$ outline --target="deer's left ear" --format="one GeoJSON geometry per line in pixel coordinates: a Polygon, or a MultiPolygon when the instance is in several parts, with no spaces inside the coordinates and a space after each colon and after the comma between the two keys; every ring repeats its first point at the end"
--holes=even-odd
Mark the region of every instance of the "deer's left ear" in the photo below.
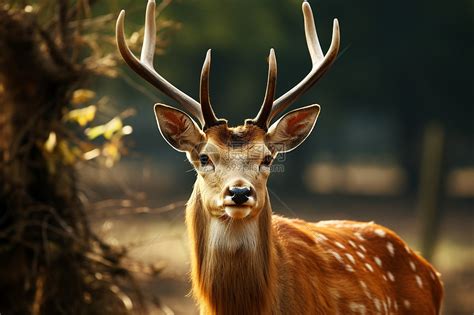
{"type": "Polygon", "coordinates": [[[205,135],[189,115],[175,108],[161,104],[156,104],[154,108],[159,129],[162,135],[169,144],[178,151],[183,152],[191,152],[205,139],[205,135]]]}
{"type": "Polygon", "coordinates": [[[308,136],[314,127],[320,111],[320,105],[312,105],[304,107],[289,112],[273,124],[272,124],[267,133],[266,137],[266,141],[270,148],[276,152],[282,153],[291,151],[300,145],[308,136]]]}

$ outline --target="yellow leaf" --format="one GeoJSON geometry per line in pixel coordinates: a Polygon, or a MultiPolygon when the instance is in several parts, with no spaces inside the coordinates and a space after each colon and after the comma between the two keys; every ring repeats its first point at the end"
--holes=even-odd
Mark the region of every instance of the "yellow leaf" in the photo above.
{"type": "Polygon", "coordinates": [[[117,132],[122,130],[123,125],[122,120],[118,117],[116,117],[112,119],[112,120],[105,124],[90,128],[86,129],[85,133],[91,140],[94,139],[99,136],[102,135],[107,139],[111,139],[113,135],[117,132]]]}
{"type": "Polygon", "coordinates": [[[117,145],[113,143],[105,143],[103,149],[103,155],[113,157],[111,158],[116,158],[119,154],[119,149],[117,145]]]}
{"type": "Polygon", "coordinates": [[[52,152],[54,149],[56,145],[57,139],[56,135],[54,132],[50,132],[48,138],[44,144],[44,147],[47,152],[52,152]]]}
{"type": "Polygon", "coordinates": [[[96,93],[94,91],[85,89],[79,89],[75,91],[74,90],[73,95],[71,101],[73,104],[78,105],[86,102],[91,100],[92,99],[96,96],[96,93]]]}
{"type": "Polygon", "coordinates": [[[118,144],[117,144],[113,142],[109,142],[105,143],[102,149],[102,154],[105,158],[105,165],[109,168],[113,166],[115,162],[119,160],[121,156],[118,144]]]}
{"type": "Polygon", "coordinates": [[[67,113],[65,117],[67,120],[76,121],[80,126],[84,126],[95,118],[96,111],[97,109],[95,105],[91,105],[84,108],[72,110],[67,113]]]}
{"type": "Polygon", "coordinates": [[[104,137],[107,139],[110,139],[113,135],[116,132],[122,129],[123,125],[121,120],[119,117],[115,117],[105,125],[104,137]]]}
{"type": "Polygon", "coordinates": [[[85,132],[85,133],[90,140],[92,140],[103,134],[105,129],[105,125],[100,125],[98,126],[86,129],[85,132]]]}

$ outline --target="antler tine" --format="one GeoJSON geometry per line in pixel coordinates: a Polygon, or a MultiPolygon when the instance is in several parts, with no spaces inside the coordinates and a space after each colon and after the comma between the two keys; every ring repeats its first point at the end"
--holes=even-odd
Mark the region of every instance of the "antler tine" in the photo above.
{"type": "Polygon", "coordinates": [[[266,131],[268,130],[268,118],[271,112],[272,106],[274,99],[276,89],[277,71],[277,65],[275,53],[273,47],[270,51],[268,60],[269,64],[267,83],[266,91],[264,101],[256,118],[246,121],[246,123],[254,124],[266,131]]]}
{"type": "Polygon", "coordinates": [[[156,37],[155,14],[155,0],[149,0],[146,11],[146,16],[144,40],[141,53],[141,58],[139,61],[131,51],[126,42],[124,27],[125,12],[123,9],[119,14],[116,25],[116,37],[118,48],[124,60],[129,66],[135,72],[165,94],[179,103],[199,120],[202,126],[205,123],[201,112],[200,104],[195,100],[174,86],[156,72],[153,66],[153,58],[155,47],[156,37]]]}
{"type": "Polygon", "coordinates": [[[144,37],[140,57],[140,61],[152,69],[154,68],[153,63],[154,56],[156,43],[156,31],[155,8],[155,2],[156,1],[152,0],[147,3],[147,6],[145,16],[145,20],[144,37]]]}
{"type": "Polygon", "coordinates": [[[222,119],[217,119],[215,115],[210,102],[209,89],[209,80],[211,60],[211,49],[209,49],[206,54],[206,57],[203,66],[201,74],[200,85],[200,98],[201,110],[204,120],[204,124],[203,129],[205,130],[213,126],[221,124],[227,122],[222,119]]]}
{"type": "Polygon", "coordinates": [[[334,18],[332,38],[330,47],[324,56],[317,35],[314,19],[311,8],[308,2],[304,0],[302,7],[305,24],[305,34],[308,48],[312,62],[312,69],[303,80],[283,95],[281,96],[273,103],[272,110],[269,116],[269,122],[271,120],[289,106],[300,96],[305,92],[321,78],[323,74],[327,71],[335,60],[340,46],[340,36],[338,20],[334,18]]]}
{"type": "Polygon", "coordinates": [[[324,54],[321,47],[318,36],[311,8],[308,2],[305,1],[303,4],[303,9],[305,32],[305,36],[313,67],[319,62],[324,59],[324,54]]]}

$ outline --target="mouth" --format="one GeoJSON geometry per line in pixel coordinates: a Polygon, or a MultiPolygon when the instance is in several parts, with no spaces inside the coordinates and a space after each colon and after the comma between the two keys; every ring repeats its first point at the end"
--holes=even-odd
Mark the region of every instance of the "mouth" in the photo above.
{"type": "Polygon", "coordinates": [[[240,220],[246,218],[252,213],[252,209],[256,206],[256,199],[252,196],[248,197],[247,201],[240,204],[233,201],[231,197],[227,196],[221,201],[222,208],[224,211],[223,218],[226,219],[228,218],[240,220]]]}
{"type": "Polygon", "coordinates": [[[251,208],[250,206],[238,205],[227,205],[224,207],[225,215],[233,219],[243,219],[247,217],[251,212],[251,208]]]}

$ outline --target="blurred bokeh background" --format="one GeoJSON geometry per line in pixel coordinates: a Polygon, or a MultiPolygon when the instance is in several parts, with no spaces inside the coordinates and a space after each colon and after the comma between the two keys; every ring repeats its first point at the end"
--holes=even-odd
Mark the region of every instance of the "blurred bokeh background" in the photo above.
{"type": "MultiPolygon", "coordinates": [[[[446,287],[445,314],[472,314],[474,306],[474,117],[472,72],[473,68],[473,9],[471,1],[385,2],[364,0],[357,2],[312,0],[311,4],[323,50],[329,47],[333,18],[339,18],[342,43],[339,57],[329,72],[292,107],[317,103],[323,107],[315,130],[302,146],[285,157],[281,171],[272,175],[268,185],[275,213],[307,220],[342,219],[373,221],[391,228],[432,262],[440,272],[446,287]]],[[[137,275],[139,285],[158,296],[162,312],[170,314],[197,314],[197,310],[188,294],[190,287],[187,277],[189,266],[188,246],[184,224],[184,204],[190,193],[196,175],[184,155],[171,149],[158,133],[152,106],[157,102],[176,105],[119,62],[113,78],[93,76],[81,87],[95,92],[82,106],[105,103],[106,112],[134,113],[133,117],[126,114],[126,130],[121,159],[108,163],[76,163],[79,198],[85,205],[92,229],[107,243],[113,246],[126,246],[129,257],[143,262],[163,264],[159,277],[137,275]]],[[[310,69],[310,61],[305,42],[300,0],[223,1],[209,0],[159,1],[158,46],[155,66],[162,75],[191,96],[198,98],[199,76],[206,50],[212,47],[211,96],[216,114],[237,125],[256,114],[262,101],[266,82],[267,58],[269,48],[275,48],[279,67],[277,93],[281,95],[302,79],[310,69]]],[[[126,31],[132,42],[140,40],[146,1],[99,1],[90,8],[90,16],[106,16],[102,31],[112,36],[115,18],[122,7],[127,10],[126,31]]],[[[25,1],[13,1],[13,5],[30,5],[25,1]]],[[[33,12],[42,4],[32,3],[33,12]]]]}

